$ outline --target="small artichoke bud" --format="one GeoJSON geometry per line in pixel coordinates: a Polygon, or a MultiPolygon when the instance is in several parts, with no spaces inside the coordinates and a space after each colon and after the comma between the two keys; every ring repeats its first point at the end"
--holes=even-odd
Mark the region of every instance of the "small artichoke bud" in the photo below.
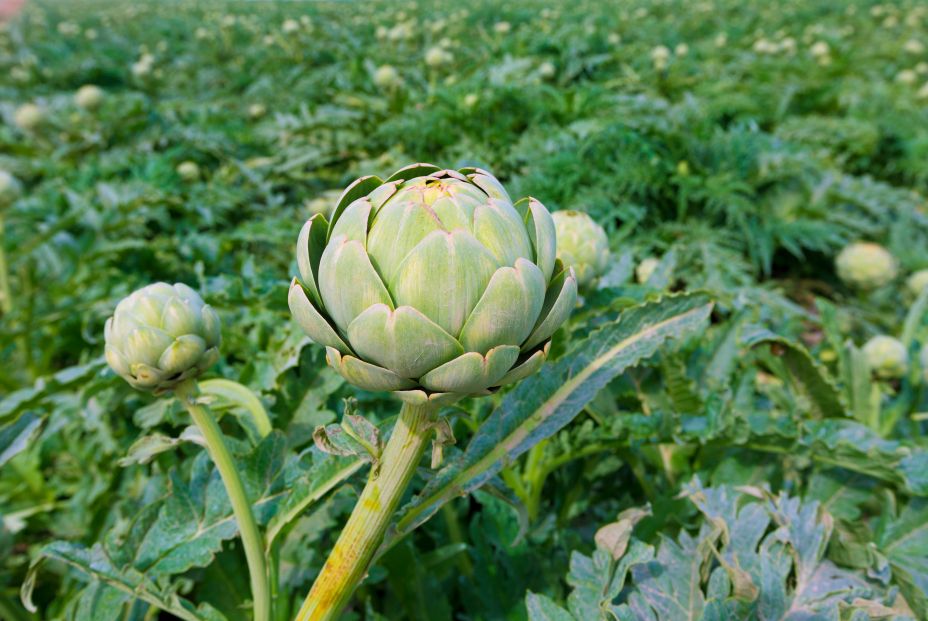
{"type": "Polygon", "coordinates": [[[84,85],[77,90],[75,94],[75,103],[80,107],[86,110],[91,111],[97,110],[103,102],[104,96],[104,91],[99,87],[95,85],[84,85]]]}
{"type": "Polygon", "coordinates": [[[10,173],[4,170],[0,169],[0,210],[10,205],[20,197],[22,192],[22,187],[19,181],[10,173]]]}
{"type": "Polygon", "coordinates": [[[836,260],[836,268],[839,278],[848,285],[865,290],[874,289],[887,284],[895,278],[897,269],[896,262],[892,255],[883,247],[875,243],[863,242],[858,242],[846,246],[839,254],[836,260]]]}
{"type": "Polygon", "coordinates": [[[906,286],[910,294],[914,297],[916,297],[921,294],[928,285],[928,269],[924,269],[913,273],[908,278],[906,282],[906,286]]]}
{"type": "Polygon", "coordinates": [[[45,118],[43,110],[38,106],[32,103],[28,103],[18,107],[14,113],[14,123],[21,129],[25,131],[31,131],[39,127],[43,122],[45,118]]]}
{"type": "Polygon", "coordinates": [[[191,182],[197,180],[200,176],[200,170],[198,165],[192,161],[185,161],[177,166],[177,172],[184,181],[191,182]]]}
{"type": "Polygon", "coordinates": [[[398,71],[392,65],[382,65],[375,71],[373,79],[374,83],[380,88],[386,90],[391,90],[399,87],[402,83],[402,79],[398,71]]]}
{"type": "Polygon", "coordinates": [[[635,270],[636,281],[640,284],[646,284],[659,265],[661,260],[653,257],[647,257],[641,261],[635,270]]]}
{"type": "Polygon", "coordinates": [[[215,311],[205,303],[196,291],[181,283],[171,285],[159,282],[135,291],[118,304],[113,315],[105,324],[105,356],[110,367],[133,387],[158,394],[171,390],[182,381],[198,377],[218,360],[221,339],[219,318],[215,311]]]}
{"type": "Polygon", "coordinates": [[[609,266],[610,255],[607,236],[603,228],[585,213],[571,210],[553,212],[552,215],[556,228],[558,257],[565,265],[574,267],[579,287],[583,289],[592,287],[609,266]]]}
{"type": "Polygon", "coordinates": [[[436,46],[429,49],[427,51],[424,58],[426,65],[433,68],[438,68],[451,62],[452,58],[451,54],[441,47],[436,46]]]}
{"type": "Polygon", "coordinates": [[[884,335],[879,335],[872,338],[864,345],[863,350],[871,371],[878,377],[884,379],[898,379],[905,375],[908,369],[908,354],[904,345],[897,339],[884,335]]]}

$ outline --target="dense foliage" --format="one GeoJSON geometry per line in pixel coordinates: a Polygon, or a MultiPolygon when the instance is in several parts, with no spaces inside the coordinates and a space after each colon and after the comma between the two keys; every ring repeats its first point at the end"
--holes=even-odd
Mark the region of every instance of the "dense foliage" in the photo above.
{"type": "Polygon", "coordinates": [[[510,2],[119,3],[81,0],[32,3],[0,32],[0,160],[0,268],[0,619],[248,619],[248,573],[222,484],[177,399],[136,393],[104,363],[104,321],[127,293],[155,281],[187,283],[218,313],[223,327],[221,357],[201,386],[232,445],[276,568],[280,619],[292,618],[355,501],[370,454],[328,456],[313,444],[313,431],[357,414],[385,429],[397,412],[394,398],[348,386],[288,315],[287,296],[297,232],[309,216],[329,209],[348,182],[418,161],[491,170],[515,197],[533,195],[550,209],[585,211],[608,231],[611,264],[554,340],[542,373],[489,398],[461,401],[443,412],[450,423],[432,469],[425,460],[382,552],[348,614],[357,619],[915,619],[928,619],[928,354],[928,287],[912,275],[928,265],[928,7],[916,0],[802,2],[635,0],[617,7],[605,2],[510,2]],[[837,261],[840,252],[855,241],[883,257],[837,261]]]}

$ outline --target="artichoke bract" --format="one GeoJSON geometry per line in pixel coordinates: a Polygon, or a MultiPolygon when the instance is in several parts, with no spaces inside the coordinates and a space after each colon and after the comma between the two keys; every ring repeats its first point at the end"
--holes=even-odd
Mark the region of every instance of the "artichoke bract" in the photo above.
{"type": "Polygon", "coordinates": [[[221,339],[219,318],[215,311],[205,303],[196,291],[181,283],[172,285],[159,282],[137,290],[119,302],[112,317],[105,324],[105,357],[111,368],[135,388],[159,394],[170,390],[185,380],[196,378],[218,360],[221,339]]]}
{"type": "Polygon", "coordinates": [[[551,215],[539,201],[528,197],[514,204],[496,177],[481,169],[442,170],[427,163],[404,167],[385,180],[371,176],[359,178],[343,192],[328,220],[320,213],[308,219],[299,235],[296,255],[300,277],[292,281],[288,302],[295,320],[313,340],[327,348],[327,362],[348,381],[366,390],[395,392],[403,401],[448,403],[467,395],[487,394],[492,388],[518,381],[539,369],[547,355],[551,337],[577,303],[577,281],[572,269],[557,259],[556,231],[551,215]]]}
{"type": "Polygon", "coordinates": [[[869,242],[856,242],[845,247],[838,255],[835,262],[837,274],[842,281],[852,286],[865,290],[878,288],[889,283],[895,278],[897,269],[896,262],[892,255],[883,246],[869,242]]]}
{"type": "Polygon", "coordinates": [[[585,213],[573,210],[555,211],[552,215],[556,228],[558,256],[565,265],[572,266],[575,271],[579,288],[584,289],[593,286],[609,265],[610,254],[607,235],[601,226],[585,213]]]}
{"type": "Polygon", "coordinates": [[[903,343],[897,339],[886,335],[879,335],[870,339],[863,348],[869,367],[876,376],[885,379],[897,379],[903,377],[908,369],[908,352],[903,343]]]}

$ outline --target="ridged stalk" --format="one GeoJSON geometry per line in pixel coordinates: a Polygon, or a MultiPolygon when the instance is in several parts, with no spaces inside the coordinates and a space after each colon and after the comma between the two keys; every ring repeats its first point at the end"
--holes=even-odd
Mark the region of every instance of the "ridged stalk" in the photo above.
{"type": "Polygon", "coordinates": [[[381,457],[379,466],[372,469],[367,482],[349,519],[296,617],[296,621],[320,621],[336,619],[366,575],[373,557],[382,543],[389,523],[421,459],[433,432],[432,424],[436,408],[431,405],[412,405],[404,403],[397,422],[381,457]]]}
{"type": "Polygon", "coordinates": [[[195,380],[188,380],[175,387],[174,394],[186,409],[204,437],[209,454],[218,470],[232,505],[233,511],[238,524],[251,580],[254,621],[270,621],[270,595],[268,585],[268,575],[264,553],[264,544],[242,482],[220,428],[212,414],[195,400],[199,391],[195,380]]]}

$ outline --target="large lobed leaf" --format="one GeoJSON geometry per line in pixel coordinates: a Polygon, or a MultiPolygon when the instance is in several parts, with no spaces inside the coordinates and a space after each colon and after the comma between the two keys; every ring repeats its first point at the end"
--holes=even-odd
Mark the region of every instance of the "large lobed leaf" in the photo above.
{"type": "MultiPolygon", "coordinates": [[[[135,597],[185,619],[222,619],[220,613],[195,611],[167,588],[173,578],[193,569],[210,565],[225,543],[238,535],[238,526],[219,474],[204,450],[195,458],[188,479],[176,470],[170,472],[167,485],[158,499],[141,506],[127,529],[114,528],[105,535],[103,542],[89,548],[73,542],[57,541],[46,545],[39,553],[38,560],[48,558],[60,560],[88,574],[93,579],[79,599],[85,603],[109,592],[99,591],[100,583],[122,592],[119,607],[131,603],[135,597]]],[[[286,439],[280,431],[273,431],[251,451],[238,459],[238,468],[259,524],[269,524],[268,545],[311,504],[361,467],[364,462],[333,457],[312,449],[301,459],[287,456],[286,439]]],[[[30,592],[40,564],[36,563],[24,587],[24,595],[30,592]]]]}
{"type": "Polygon", "coordinates": [[[526,601],[530,621],[556,620],[561,621],[710,621],[732,619],[750,619],[758,621],[802,621],[838,619],[870,619],[869,612],[878,612],[881,619],[911,620],[904,605],[899,605],[894,591],[868,579],[864,574],[838,567],[824,556],[834,523],[815,501],[805,502],[785,494],[774,496],[755,488],[738,489],[726,486],[705,489],[697,479],[685,487],[684,494],[695,504],[703,520],[695,535],[683,530],[676,540],[663,537],[655,548],[634,540],[617,560],[601,547],[590,556],[574,552],[567,581],[573,587],[566,609],[546,596],[528,593],[526,601]]]}
{"type": "Polygon", "coordinates": [[[667,297],[626,310],[613,322],[592,333],[569,353],[553,364],[544,367],[540,373],[524,381],[505,397],[500,405],[481,426],[463,453],[436,474],[418,497],[402,510],[398,520],[396,536],[402,536],[427,520],[445,503],[457,496],[472,492],[495,476],[505,464],[515,459],[542,440],[551,436],[569,423],[606,384],[625,370],[652,355],[669,339],[687,337],[704,328],[712,308],[712,302],[703,293],[667,297]]]}

